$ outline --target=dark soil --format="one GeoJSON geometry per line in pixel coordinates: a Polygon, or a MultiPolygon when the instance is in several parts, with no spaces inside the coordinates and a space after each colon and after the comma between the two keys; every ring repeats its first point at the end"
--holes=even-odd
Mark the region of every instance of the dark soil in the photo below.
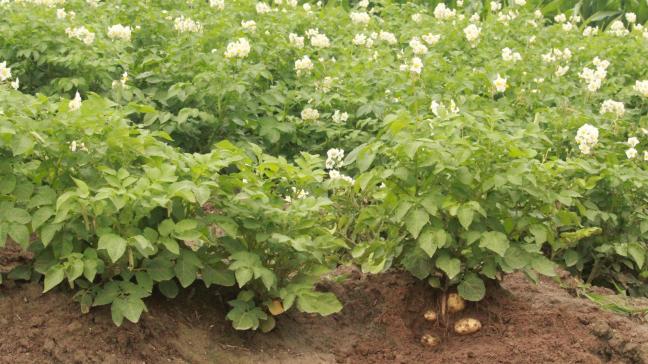
{"type": "MultiPolygon", "coordinates": [[[[41,284],[5,282],[0,288],[0,363],[9,363],[370,363],[648,363],[648,325],[637,317],[620,316],[600,309],[588,300],[575,297],[552,280],[542,280],[537,286],[519,274],[507,276],[500,288],[490,289],[486,299],[449,318],[450,324],[458,318],[471,317],[481,320],[483,327],[477,334],[458,336],[438,323],[430,323],[422,319],[423,312],[436,306],[435,292],[424,284],[401,272],[392,272],[376,276],[365,276],[349,267],[336,272],[347,279],[343,283],[325,282],[321,287],[335,292],[344,304],[344,310],[338,315],[322,317],[291,312],[279,316],[276,329],[268,334],[235,331],[223,317],[228,308],[218,291],[197,286],[187,290],[172,301],[156,295],[147,301],[149,311],[137,325],[126,322],[120,328],[113,326],[108,308],[93,309],[89,314],[81,314],[78,304],[72,300],[72,293],[63,289],[43,294],[41,284]],[[433,349],[419,343],[423,333],[431,333],[442,339],[441,344],[433,349]]],[[[0,271],[5,272],[10,267],[29,258],[13,246],[0,252],[0,271]]]]}

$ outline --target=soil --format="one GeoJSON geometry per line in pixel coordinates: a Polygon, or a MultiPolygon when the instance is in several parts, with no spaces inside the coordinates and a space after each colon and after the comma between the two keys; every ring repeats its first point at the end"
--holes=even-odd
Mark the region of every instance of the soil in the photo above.
{"type": "MultiPolygon", "coordinates": [[[[469,304],[465,310],[449,317],[449,324],[462,317],[472,317],[480,320],[484,328],[472,335],[458,336],[438,322],[432,323],[423,320],[423,313],[430,308],[438,309],[435,291],[403,272],[393,272],[367,277],[351,267],[342,267],[336,272],[334,280],[323,282],[320,289],[335,292],[344,304],[342,313],[326,317],[290,312],[280,315],[275,330],[268,334],[234,331],[224,317],[227,310],[226,299],[216,289],[206,289],[198,285],[184,291],[173,301],[156,294],[147,301],[148,311],[137,325],[126,322],[119,328],[112,323],[109,308],[93,308],[89,314],[82,314],[70,291],[61,288],[43,295],[40,283],[5,282],[0,288],[0,363],[287,363],[539,363],[648,363],[648,325],[639,317],[621,316],[601,309],[589,300],[573,296],[574,290],[562,288],[555,280],[543,279],[536,285],[520,274],[507,275],[500,287],[489,288],[489,297],[477,304],[469,304]],[[427,332],[441,338],[441,343],[433,348],[422,345],[419,338],[427,332]]],[[[0,252],[0,272],[30,258],[11,245],[0,252]]],[[[569,286],[570,277],[563,277],[563,284],[569,286]]],[[[599,289],[596,293],[611,294],[607,290],[599,289]]]]}

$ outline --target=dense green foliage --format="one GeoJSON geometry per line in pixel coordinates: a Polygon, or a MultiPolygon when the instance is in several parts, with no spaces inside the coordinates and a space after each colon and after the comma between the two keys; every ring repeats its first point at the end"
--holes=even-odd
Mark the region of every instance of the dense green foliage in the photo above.
{"type": "Polygon", "coordinates": [[[534,3],[479,9],[469,0],[457,11],[432,5],[379,1],[350,5],[333,2],[316,4],[197,1],[85,1],[35,0],[8,2],[2,5],[5,21],[0,24],[0,119],[0,245],[6,235],[35,254],[34,262],[11,273],[11,277],[44,279],[45,292],[67,280],[83,308],[111,304],[114,322],[137,321],[145,308],[143,299],[157,289],[170,298],[199,279],[203,284],[232,287],[237,294],[228,317],[237,329],[271,329],[274,321],[267,309],[278,302],[284,307],[329,315],[342,309],[334,295],[315,290],[316,281],[339,264],[358,264],[365,272],[378,273],[397,266],[441,289],[456,289],[467,300],[478,301],[485,295],[485,282],[519,269],[535,280],[538,274],[554,275],[557,264],[593,283],[610,285],[629,294],[647,294],[648,266],[648,82],[648,32],[631,16],[624,15],[601,31],[570,14],[544,18],[534,3]]]}

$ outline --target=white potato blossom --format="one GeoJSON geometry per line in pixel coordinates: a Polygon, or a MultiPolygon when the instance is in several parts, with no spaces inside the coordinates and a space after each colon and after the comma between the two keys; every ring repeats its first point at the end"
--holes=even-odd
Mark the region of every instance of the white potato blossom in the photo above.
{"type": "MultiPolygon", "coordinates": [[[[297,188],[295,187],[291,187],[291,189],[294,195],[296,195],[296,199],[303,199],[309,196],[311,194],[303,189],[297,190],[297,188]]],[[[292,197],[290,196],[285,196],[284,199],[286,202],[291,203],[292,201],[292,197]]]]}
{"type": "Polygon", "coordinates": [[[579,145],[579,148],[582,154],[590,154],[592,149],[598,142],[599,132],[597,128],[589,124],[585,124],[579,128],[576,135],[575,140],[579,145]]]}
{"type": "Polygon", "coordinates": [[[644,97],[648,97],[648,80],[642,80],[644,81],[637,80],[635,83],[634,90],[644,97]]]}
{"type": "Polygon", "coordinates": [[[567,20],[567,18],[565,14],[563,13],[561,13],[555,16],[554,17],[554,21],[558,23],[565,23],[567,20]]]}
{"type": "Polygon", "coordinates": [[[66,12],[67,11],[63,8],[60,8],[56,10],[56,16],[58,20],[63,20],[69,17],[70,19],[74,18],[76,14],[75,13],[74,11],[70,11],[66,12]]]}
{"type": "Polygon", "coordinates": [[[625,112],[625,108],[623,102],[619,102],[609,99],[603,102],[601,107],[600,110],[600,114],[606,114],[608,113],[616,115],[617,117],[621,117],[623,116],[625,112]]]}
{"type": "Polygon", "coordinates": [[[316,48],[326,48],[330,47],[330,42],[328,38],[325,34],[322,33],[313,34],[310,38],[311,45],[316,48]]]}
{"type": "Polygon", "coordinates": [[[626,30],[624,23],[623,22],[619,20],[614,20],[610,25],[608,29],[608,33],[618,36],[625,36],[630,33],[629,32],[627,28],[626,30]]]}
{"type": "Polygon", "coordinates": [[[348,119],[348,113],[346,112],[342,112],[339,110],[335,110],[332,116],[333,123],[334,122],[339,124],[340,123],[346,122],[348,119]]]}
{"type": "Polygon", "coordinates": [[[301,48],[300,49],[304,47],[304,39],[306,39],[302,36],[298,36],[298,35],[294,33],[290,33],[289,36],[289,41],[291,45],[297,48],[301,48]]]}
{"type": "Polygon", "coordinates": [[[313,121],[318,119],[319,117],[319,113],[317,109],[312,109],[314,108],[307,107],[302,110],[301,115],[302,120],[307,121],[313,121]]]}
{"type": "Polygon", "coordinates": [[[518,6],[522,6],[526,5],[526,0],[513,0],[514,4],[518,6]]]}
{"type": "Polygon", "coordinates": [[[334,78],[327,76],[325,78],[320,81],[316,82],[315,85],[316,89],[325,93],[329,92],[333,87],[333,84],[335,80],[334,78]]]}
{"type": "Polygon", "coordinates": [[[254,20],[248,20],[246,21],[241,21],[241,26],[244,30],[252,32],[256,31],[257,28],[256,23],[254,20]]]}
{"type": "Polygon", "coordinates": [[[498,1],[490,1],[490,8],[492,12],[497,12],[501,10],[502,8],[502,4],[498,1]]]}
{"type": "Polygon", "coordinates": [[[424,54],[428,52],[428,48],[420,41],[418,37],[415,37],[410,40],[409,45],[411,47],[414,54],[420,55],[424,54]]]}
{"type": "Polygon", "coordinates": [[[449,19],[455,16],[456,14],[456,10],[449,8],[445,5],[446,4],[442,2],[436,5],[433,13],[436,19],[443,20],[449,19]]]}
{"type": "Polygon", "coordinates": [[[632,148],[636,147],[639,143],[640,143],[637,137],[630,137],[629,139],[628,137],[627,144],[632,148]]]}
{"type": "Polygon", "coordinates": [[[75,38],[82,41],[84,44],[89,45],[93,43],[96,35],[83,26],[79,26],[81,27],[71,28],[67,27],[65,31],[69,38],[75,38]]]}
{"type": "Polygon", "coordinates": [[[541,56],[544,63],[552,63],[560,60],[567,61],[571,59],[572,53],[569,48],[565,48],[562,50],[556,48],[551,50],[547,53],[541,56]]]}
{"type": "Polygon", "coordinates": [[[438,117],[442,115],[454,115],[459,113],[459,109],[456,104],[454,100],[451,100],[448,106],[447,106],[440,102],[433,100],[430,105],[430,109],[434,115],[438,117]]]}
{"type": "Polygon", "coordinates": [[[343,161],[345,153],[343,149],[334,148],[327,150],[327,158],[325,164],[326,169],[333,169],[341,167],[344,165],[343,161]]]}
{"type": "Polygon", "coordinates": [[[411,16],[411,20],[416,23],[420,23],[422,20],[422,14],[418,13],[416,13],[411,16]]]}
{"type": "Polygon", "coordinates": [[[398,42],[397,39],[394,34],[390,32],[380,31],[378,36],[381,41],[385,41],[387,43],[391,45],[395,44],[398,42]]]}
{"type": "Polygon", "coordinates": [[[76,111],[80,109],[82,102],[81,96],[80,95],[78,91],[77,91],[74,98],[68,102],[68,105],[69,111],[76,111]]]}
{"type": "Polygon", "coordinates": [[[120,24],[117,24],[110,27],[109,26],[108,32],[107,34],[110,39],[117,39],[126,41],[130,41],[131,39],[131,34],[132,30],[130,26],[124,26],[120,24]]]}
{"type": "Polygon", "coordinates": [[[269,5],[263,2],[260,2],[256,4],[256,11],[258,14],[262,14],[267,13],[272,11],[272,10],[269,5]]]}
{"type": "Polygon", "coordinates": [[[367,25],[370,21],[370,17],[368,13],[364,12],[351,12],[350,15],[351,21],[355,24],[367,25]]]}
{"type": "Polygon", "coordinates": [[[249,42],[244,38],[240,38],[239,40],[229,43],[226,50],[224,54],[226,58],[243,58],[247,57],[251,49],[249,42]]]}
{"type": "Polygon", "coordinates": [[[329,170],[329,178],[334,181],[339,180],[341,180],[353,185],[355,181],[352,177],[341,174],[338,170],[329,170]]]}
{"type": "Polygon", "coordinates": [[[498,22],[499,22],[507,26],[508,26],[509,22],[517,18],[519,14],[515,11],[509,10],[507,13],[501,12],[498,15],[498,19],[497,17],[498,22]]]}
{"type": "Polygon", "coordinates": [[[225,4],[224,0],[209,0],[209,6],[218,10],[224,10],[225,6],[225,4]]]}
{"type": "Polygon", "coordinates": [[[439,42],[441,35],[436,35],[432,33],[429,33],[422,36],[420,37],[429,45],[433,45],[439,42]]]}
{"type": "Polygon", "coordinates": [[[495,88],[497,92],[501,93],[505,92],[508,87],[507,82],[507,78],[502,78],[498,73],[497,76],[495,80],[493,80],[493,85],[495,88]]]}
{"type": "Polygon", "coordinates": [[[630,148],[626,150],[625,153],[628,159],[633,159],[637,157],[638,155],[638,151],[634,148],[630,148]]]}
{"type": "Polygon", "coordinates": [[[471,44],[472,47],[475,47],[476,43],[479,38],[481,32],[481,28],[478,27],[474,24],[470,24],[463,30],[466,38],[471,44]]]}
{"type": "Polygon", "coordinates": [[[75,140],[73,140],[73,141],[69,143],[69,147],[70,151],[75,152],[78,150],[87,152],[88,150],[86,146],[83,142],[78,142],[75,140]]]}
{"type": "Polygon", "coordinates": [[[0,63],[0,81],[4,82],[12,77],[11,68],[7,67],[7,63],[6,61],[2,61],[4,62],[0,63]]]}
{"type": "Polygon", "coordinates": [[[568,32],[574,29],[576,25],[570,22],[569,22],[562,24],[562,27],[563,31],[568,32]]]}
{"type": "Polygon", "coordinates": [[[120,80],[114,80],[112,83],[112,87],[115,88],[120,87],[124,88],[126,87],[126,83],[128,80],[128,73],[126,72],[124,72],[120,80]]]}
{"type": "Polygon", "coordinates": [[[478,23],[480,21],[480,17],[478,13],[474,13],[469,19],[470,22],[473,23],[478,23]]]}
{"type": "Polygon", "coordinates": [[[507,47],[505,47],[504,49],[503,47],[501,54],[502,54],[502,58],[504,61],[511,62],[517,62],[522,60],[522,58],[519,52],[515,52],[511,49],[507,47]]]}
{"type": "Polygon", "coordinates": [[[535,10],[534,13],[534,17],[539,20],[544,18],[544,17],[543,13],[539,10],[535,10]]]}
{"type": "Polygon", "coordinates": [[[369,1],[367,0],[362,0],[358,2],[358,6],[362,8],[367,8],[369,5],[369,1]]]}
{"type": "Polygon", "coordinates": [[[637,19],[637,17],[635,13],[631,12],[625,14],[625,17],[628,23],[635,23],[637,19]]]}
{"type": "Polygon", "coordinates": [[[596,35],[597,34],[599,30],[598,27],[594,27],[588,26],[583,30],[583,36],[587,37],[596,35]]]}
{"type": "Polygon", "coordinates": [[[646,150],[645,152],[644,150],[643,159],[644,161],[648,161],[648,150],[646,150]]]}
{"type": "Polygon", "coordinates": [[[185,18],[183,15],[174,19],[174,29],[181,33],[196,33],[202,31],[202,26],[199,22],[195,21],[190,18],[185,18]]]}
{"type": "Polygon", "coordinates": [[[559,65],[554,73],[556,77],[561,77],[567,73],[569,71],[570,67],[568,66],[561,66],[559,65]]]}
{"type": "Polygon", "coordinates": [[[16,90],[18,90],[20,86],[20,82],[18,76],[15,80],[10,83],[11,87],[16,90]]]}
{"type": "Polygon", "coordinates": [[[406,69],[410,72],[414,74],[420,74],[422,73],[423,65],[424,67],[422,60],[418,57],[413,57],[410,64],[406,69]]]}
{"type": "Polygon", "coordinates": [[[314,67],[313,63],[307,54],[300,59],[296,60],[294,64],[294,68],[297,74],[298,75],[302,75],[302,74],[310,72],[313,68],[314,67]]]}
{"type": "Polygon", "coordinates": [[[601,88],[602,82],[606,77],[609,64],[608,60],[601,60],[597,57],[592,61],[596,67],[596,69],[585,67],[581,73],[579,73],[579,77],[584,80],[587,84],[587,89],[591,92],[595,92],[601,88]]]}

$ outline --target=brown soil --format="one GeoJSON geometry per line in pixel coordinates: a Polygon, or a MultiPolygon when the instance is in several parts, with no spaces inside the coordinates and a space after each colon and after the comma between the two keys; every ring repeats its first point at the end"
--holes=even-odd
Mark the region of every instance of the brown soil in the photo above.
{"type": "MultiPolygon", "coordinates": [[[[147,301],[149,311],[137,325],[126,323],[119,329],[111,323],[109,308],[98,308],[83,316],[69,291],[62,290],[41,294],[42,287],[35,283],[11,283],[0,286],[0,363],[6,363],[355,363],[644,363],[648,363],[648,325],[640,320],[603,311],[590,301],[575,297],[550,279],[535,285],[519,274],[507,276],[500,289],[489,289],[489,296],[479,304],[471,304],[461,313],[450,317],[450,321],[463,317],[477,317],[483,324],[482,330],[470,336],[458,336],[440,325],[423,321],[423,311],[436,305],[435,291],[400,271],[369,277],[347,267],[337,273],[347,278],[343,283],[326,282],[321,287],[335,292],[344,304],[344,310],[338,315],[322,317],[292,312],[279,316],[277,327],[271,334],[234,331],[224,317],[227,307],[218,292],[197,286],[184,292],[172,301],[156,295],[147,301]],[[424,333],[431,333],[442,339],[441,344],[433,349],[418,343],[424,333]]],[[[0,271],[28,257],[11,248],[0,253],[0,271]]]]}

